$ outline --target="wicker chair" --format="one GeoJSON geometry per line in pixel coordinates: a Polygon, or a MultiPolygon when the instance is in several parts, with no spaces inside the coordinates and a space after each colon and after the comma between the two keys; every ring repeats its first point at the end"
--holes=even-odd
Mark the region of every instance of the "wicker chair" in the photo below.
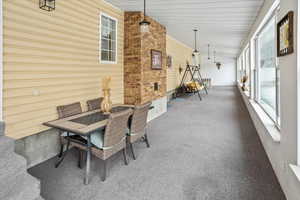
{"type": "Polygon", "coordinates": [[[101,102],[103,101],[103,97],[99,97],[101,98],[98,98],[90,100],[87,101],[88,111],[97,110],[97,109],[101,109],[101,102]]]}
{"type": "MultiPolygon", "coordinates": [[[[110,116],[104,132],[103,139],[103,147],[100,148],[95,146],[92,146],[91,151],[93,155],[102,160],[103,160],[104,165],[102,177],[102,179],[104,182],[106,178],[107,164],[107,159],[108,159],[113,155],[117,153],[122,150],[123,152],[124,162],[126,166],[128,163],[126,153],[126,136],[125,134],[128,123],[128,120],[132,112],[129,108],[128,110],[110,114],[110,116]]],[[[87,146],[79,143],[72,143],[72,145],[85,151],[87,150],[87,146]]]]}
{"type": "Polygon", "coordinates": [[[136,158],[133,147],[133,143],[134,143],[142,138],[143,138],[148,148],[150,147],[147,135],[146,127],[147,125],[147,119],[148,113],[151,103],[145,103],[147,104],[140,105],[135,107],[134,110],[129,126],[129,131],[127,135],[127,143],[129,144],[132,154],[134,161],[136,158]]]}
{"type": "MultiPolygon", "coordinates": [[[[77,102],[72,104],[59,106],[57,108],[59,119],[69,117],[74,115],[81,114],[82,112],[82,110],[80,102],[77,102]]],[[[69,133],[61,132],[60,130],[60,137],[61,145],[60,152],[58,157],[61,158],[63,155],[64,147],[67,143],[67,150],[69,149],[70,143],[74,142],[74,141],[82,143],[86,143],[86,141],[82,138],[81,137],[68,132],[69,133]],[[67,137],[68,139],[65,138],[67,137]]],[[[81,161],[83,156],[83,152],[81,150],[77,151],[79,152],[78,167],[81,168],[82,168],[81,164],[80,160],[81,161]]],[[[63,160],[64,156],[55,166],[56,168],[60,165],[63,160]]]]}

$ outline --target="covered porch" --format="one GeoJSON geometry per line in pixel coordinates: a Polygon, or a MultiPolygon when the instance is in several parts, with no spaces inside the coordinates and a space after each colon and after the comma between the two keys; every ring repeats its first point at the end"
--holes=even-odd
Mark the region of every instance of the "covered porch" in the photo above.
{"type": "Polygon", "coordinates": [[[58,199],[71,200],[92,200],[96,199],[111,200],[127,199],[134,200],[148,199],[152,200],[156,199],[165,200],[169,199],[178,200],[205,199],[224,200],[242,199],[246,200],[261,199],[284,200],[285,198],[242,99],[237,87],[217,87],[209,91],[210,95],[205,97],[205,101],[200,104],[197,96],[193,96],[177,99],[171,102],[168,107],[168,112],[148,124],[148,136],[151,143],[151,148],[147,149],[143,142],[137,143],[136,148],[137,160],[133,160],[130,154],[129,165],[125,167],[120,153],[110,159],[108,176],[105,182],[101,181],[102,162],[97,158],[92,159],[91,182],[88,186],[83,186],[84,169],[80,170],[77,166],[77,151],[72,151],[58,170],[54,168],[56,157],[29,169],[29,173],[41,180],[41,194],[45,199],[54,200],[58,199]]]}

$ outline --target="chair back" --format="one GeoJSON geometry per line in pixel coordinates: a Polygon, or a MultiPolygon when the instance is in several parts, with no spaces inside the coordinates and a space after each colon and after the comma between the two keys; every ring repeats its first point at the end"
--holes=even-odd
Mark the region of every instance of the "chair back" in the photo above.
{"type": "Polygon", "coordinates": [[[60,118],[64,118],[72,116],[78,114],[82,113],[82,110],[80,102],[77,102],[72,104],[59,106],[58,105],[57,109],[59,117],[60,118]]]}
{"type": "Polygon", "coordinates": [[[103,146],[106,148],[111,147],[119,143],[124,139],[125,139],[126,133],[126,129],[128,124],[128,120],[133,110],[129,109],[124,111],[113,113],[111,113],[107,124],[105,129],[104,140],[103,146]]]}
{"type": "Polygon", "coordinates": [[[149,108],[151,104],[150,102],[142,105],[135,106],[130,127],[131,134],[137,134],[144,133],[147,124],[147,120],[149,108]]]}
{"type": "Polygon", "coordinates": [[[98,98],[90,100],[87,101],[88,111],[97,110],[97,109],[101,109],[101,104],[103,100],[103,97],[99,97],[101,98],[98,98]]]}

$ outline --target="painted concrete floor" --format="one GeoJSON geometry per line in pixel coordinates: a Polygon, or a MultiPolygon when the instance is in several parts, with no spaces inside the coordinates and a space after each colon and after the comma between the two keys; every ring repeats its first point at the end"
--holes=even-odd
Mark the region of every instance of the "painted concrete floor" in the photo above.
{"type": "Polygon", "coordinates": [[[170,103],[167,113],[149,123],[148,130],[151,148],[147,149],[144,143],[139,143],[135,145],[138,158],[134,162],[131,158],[128,166],[124,166],[121,152],[111,159],[108,166],[109,172],[107,180],[103,183],[100,178],[102,163],[94,157],[92,161],[91,173],[92,177],[91,183],[86,187],[83,183],[84,171],[77,168],[76,150],[71,152],[58,170],[54,168],[55,157],[29,170],[31,174],[41,179],[42,195],[46,200],[183,200],[285,200],[285,198],[247,111],[236,88],[232,87],[211,88],[209,96],[205,94],[202,102],[195,96],[176,99],[170,103]]]}

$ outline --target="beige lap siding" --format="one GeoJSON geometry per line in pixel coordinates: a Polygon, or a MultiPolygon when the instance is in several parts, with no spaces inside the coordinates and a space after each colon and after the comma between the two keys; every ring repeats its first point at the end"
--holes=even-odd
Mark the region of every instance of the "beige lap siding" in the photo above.
{"type": "Polygon", "coordinates": [[[100,0],[78,0],[56,1],[56,11],[49,12],[39,9],[39,0],[4,0],[4,119],[7,125],[6,135],[16,139],[22,138],[49,129],[41,124],[57,118],[56,106],[80,101],[86,111],[86,101],[98,97],[102,94],[101,87],[101,78],[108,75],[112,76],[112,97],[113,103],[123,103],[123,48],[124,12],[100,0]],[[102,11],[118,20],[118,64],[99,64],[99,15],[102,11]]]}
{"type": "Polygon", "coordinates": [[[171,91],[175,89],[180,83],[182,77],[184,73],[184,71],[183,70],[181,74],[179,74],[179,69],[180,65],[184,70],[186,67],[186,63],[187,59],[191,64],[191,61],[193,49],[187,46],[168,35],[167,36],[166,44],[167,48],[167,55],[171,55],[173,59],[173,63],[172,67],[167,69],[167,91],[171,91]]]}

